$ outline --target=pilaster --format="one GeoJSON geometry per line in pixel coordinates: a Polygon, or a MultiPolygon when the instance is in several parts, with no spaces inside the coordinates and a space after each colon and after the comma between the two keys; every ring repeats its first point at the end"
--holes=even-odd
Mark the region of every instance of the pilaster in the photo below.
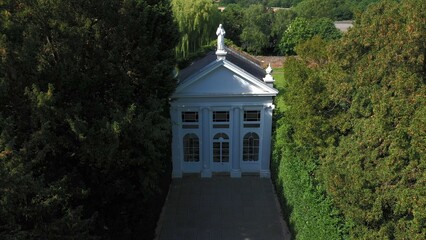
{"type": "Polygon", "coordinates": [[[264,121],[263,124],[263,129],[262,150],[262,157],[261,162],[260,177],[265,178],[270,178],[270,166],[271,144],[272,122],[272,111],[275,105],[271,104],[270,105],[264,106],[263,117],[264,121]]]}
{"type": "Polygon", "coordinates": [[[209,178],[212,177],[212,172],[210,166],[210,119],[209,115],[210,109],[209,107],[205,107],[203,108],[202,109],[202,168],[201,177],[205,178],[209,178]]]}
{"type": "Polygon", "coordinates": [[[181,163],[181,159],[180,148],[179,146],[181,142],[181,138],[179,128],[180,124],[179,112],[179,108],[175,106],[172,106],[170,110],[171,119],[172,123],[172,163],[173,167],[172,174],[172,178],[181,178],[182,176],[181,163]]]}
{"type": "Polygon", "coordinates": [[[237,106],[233,107],[233,121],[232,128],[233,126],[232,141],[232,162],[231,177],[236,178],[242,177],[241,176],[241,169],[240,165],[241,155],[241,138],[240,134],[241,122],[241,106],[237,106]]]}

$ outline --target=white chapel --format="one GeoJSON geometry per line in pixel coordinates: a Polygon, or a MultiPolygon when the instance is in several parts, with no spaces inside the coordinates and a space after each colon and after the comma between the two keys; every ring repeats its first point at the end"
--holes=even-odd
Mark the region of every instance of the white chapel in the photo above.
{"type": "Polygon", "coordinates": [[[177,179],[186,173],[198,173],[203,177],[210,177],[216,173],[228,173],[232,177],[240,177],[245,173],[258,173],[260,177],[270,177],[271,136],[272,124],[273,98],[278,92],[273,86],[274,79],[270,74],[272,70],[270,66],[265,70],[255,63],[236,51],[224,46],[224,31],[222,25],[217,28],[218,42],[218,48],[179,72],[178,79],[178,85],[171,98],[172,142],[172,158],[173,167],[172,176],[177,179]]]}

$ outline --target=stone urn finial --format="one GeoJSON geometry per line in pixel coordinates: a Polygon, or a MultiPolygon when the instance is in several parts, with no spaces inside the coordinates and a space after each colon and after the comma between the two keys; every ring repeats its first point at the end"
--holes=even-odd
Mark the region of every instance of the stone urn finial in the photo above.
{"type": "Polygon", "coordinates": [[[272,75],[271,74],[273,70],[271,67],[270,62],[268,66],[265,70],[266,71],[266,75],[263,79],[266,84],[271,87],[273,87],[273,84],[275,80],[274,79],[272,75]]]}
{"type": "Polygon", "coordinates": [[[266,70],[267,75],[270,75],[272,73],[273,69],[272,70],[271,66],[269,62],[268,67],[266,70]]]}

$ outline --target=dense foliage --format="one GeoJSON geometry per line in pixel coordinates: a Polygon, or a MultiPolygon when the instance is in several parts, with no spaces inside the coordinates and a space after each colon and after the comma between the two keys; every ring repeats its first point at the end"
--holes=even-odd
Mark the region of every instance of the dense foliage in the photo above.
{"type": "Polygon", "coordinates": [[[309,18],[329,18],[335,20],[348,20],[361,13],[371,4],[376,2],[379,0],[221,0],[219,4],[221,6],[238,5],[241,7],[247,7],[254,4],[260,4],[266,7],[270,7],[278,9],[283,8],[291,9],[297,12],[300,17],[309,18]]]}
{"type": "Polygon", "coordinates": [[[277,45],[283,33],[290,22],[296,17],[296,13],[290,10],[286,11],[282,11],[278,14],[274,14],[273,10],[261,4],[228,4],[223,12],[219,11],[218,6],[211,1],[205,0],[190,1],[188,0],[173,0],[172,2],[174,17],[177,24],[179,26],[181,38],[176,50],[177,57],[183,60],[188,59],[202,48],[210,44],[212,40],[216,39],[215,31],[219,23],[222,23],[226,32],[225,37],[244,50],[253,54],[274,54],[279,52],[277,45]]]}
{"type": "MultiPolygon", "coordinates": [[[[227,33],[226,37],[246,51],[252,54],[259,55],[279,55],[285,53],[290,54],[294,54],[294,43],[299,43],[299,38],[296,37],[297,41],[288,36],[289,39],[283,39],[283,35],[293,21],[298,17],[302,19],[306,19],[304,25],[309,22],[313,22],[323,20],[323,28],[326,21],[332,23],[337,20],[350,20],[354,19],[363,12],[370,5],[379,0],[286,0],[279,1],[245,0],[222,0],[218,5],[226,7],[220,14],[220,22],[224,24],[225,29],[227,33]],[[283,51],[283,47],[279,47],[280,43],[290,41],[289,48],[283,51]]],[[[322,35],[328,39],[335,39],[334,31],[330,29],[332,35],[328,36],[322,35]]],[[[309,32],[320,32],[327,35],[322,29],[316,29],[309,32]]],[[[297,26],[302,28],[302,32],[308,30],[306,26],[297,26]]],[[[310,24],[312,29],[317,24],[310,24]]],[[[293,24],[301,24],[299,21],[293,24]]],[[[303,40],[311,39],[309,37],[303,40]]]]}
{"type": "Polygon", "coordinates": [[[176,49],[176,56],[179,58],[187,58],[192,54],[196,53],[201,47],[210,43],[215,37],[216,28],[219,26],[218,16],[219,12],[216,5],[210,0],[172,0],[171,2],[175,21],[179,28],[180,36],[180,40],[176,49]]]}
{"type": "Polygon", "coordinates": [[[220,15],[223,24],[227,32],[226,37],[246,51],[255,55],[276,55],[280,54],[295,55],[294,48],[296,44],[309,39],[316,35],[320,35],[325,39],[334,39],[340,37],[340,31],[334,27],[333,21],[327,18],[313,18],[315,19],[297,18],[298,14],[292,10],[283,10],[273,11],[272,9],[260,4],[254,4],[247,7],[243,7],[237,4],[229,4],[220,15]]]}
{"type": "Polygon", "coordinates": [[[324,63],[323,59],[325,52],[322,48],[327,43],[317,36],[298,46],[299,58],[289,58],[285,64],[284,81],[276,81],[280,93],[276,100],[277,109],[275,111],[276,126],[272,164],[272,169],[278,194],[282,197],[283,211],[290,226],[291,231],[295,238],[303,240],[318,239],[330,240],[343,238],[345,234],[345,229],[339,216],[339,212],[333,205],[331,199],[324,194],[324,187],[320,185],[316,176],[319,155],[318,148],[324,147],[323,139],[327,135],[330,128],[327,123],[318,114],[325,109],[327,96],[324,87],[324,80],[320,78],[320,74],[316,71],[319,65],[324,63]]]}
{"type": "Polygon", "coordinates": [[[341,32],[336,28],[334,24],[331,20],[326,18],[312,19],[307,19],[299,17],[292,21],[286,30],[283,34],[281,40],[279,44],[280,52],[286,55],[294,55],[296,45],[304,42],[314,37],[314,36],[318,36],[325,40],[331,40],[336,39],[341,37],[341,32]]]}
{"type": "Polygon", "coordinates": [[[335,65],[331,65],[327,75],[340,77],[329,83],[330,99],[337,107],[336,115],[332,120],[333,128],[338,135],[323,157],[323,165],[320,170],[328,192],[348,220],[352,223],[351,230],[353,238],[426,239],[426,152],[426,69],[425,65],[426,49],[426,2],[421,0],[412,0],[400,3],[396,1],[386,1],[370,8],[360,20],[359,25],[354,28],[333,53],[335,65]]]}
{"type": "Polygon", "coordinates": [[[328,44],[317,37],[296,47],[299,57],[287,61],[280,96],[277,100],[278,110],[275,150],[273,158],[277,186],[284,194],[284,202],[291,213],[289,217],[297,239],[340,239],[346,236],[352,239],[426,239],[426,142],[426,69],[425,65],[426,43],[426,23],[425,2],[421,0],[409,0],[401,2],[388,0],[371,6],[357,21],[353,29],[341,39],[328,44]],[[314,214],[308,220],[305,214],[314,214]]]}
{"type": "Polygon", "coordinates": [[[244,49],[244,50],[253,54],[258,54],[263,53],[265,49],[269,46],[269,40],[270,24],[273,16],[262,4],[256,4],[245,7],[235,4],[229,4],[226,8],[220,15],[220,18],[226,31],[225,37],[244,49]]]}
{"type": "Polygon", "coordinates": [[[39,1],[23,0],[5,0],[0,2],[0,219],[0,239],[152,239],[155,226],[169,182],[170,173],[168,97],[175,86],[171,74],[174,63],[174,52],[177,36],[168,1],[126,0],[107,0],[97,1],[75,0],[39,1]]]}
{"type": "Polygon", "coordinates": [[[261,4],[265,6],[272,7],[288,7],[292,6],[301,1],[302,0],[221,0],[219,5],[235,4],[237,4],[243,7],[246,7],[255,4],[261,4]]]}
{"type": "Polygon", "coordinates": [[[255,5],[251,5],[244,10],[242,22],[243,27],[241,33],[239,37],[241,42],[241,47],[247,51],[254,54],[258,55],[263,52],[270,47],[270,42],[269,40],[272,20],[273,16],[269,10],[262,5],[259,4],[255,5]]]}
{"type": "Polygon", "coordinates": [[[302,0],[299,4],[295,6],[295,10],[300,17],[309,18],[327,18],[335,20],[343,20],[352,19],[352,13],[350,9],[349,5],[346,0],[302,0]]]}

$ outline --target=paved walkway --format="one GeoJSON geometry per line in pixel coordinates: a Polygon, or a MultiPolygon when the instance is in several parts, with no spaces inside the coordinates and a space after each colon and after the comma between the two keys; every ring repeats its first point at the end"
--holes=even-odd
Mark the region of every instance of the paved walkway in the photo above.
{"type": "Polygon", "coordinates": [[[290,234],[286,225],[283,220],[273,187],[270,179],[264,179],[253,176],[244,176],[240,179],[221,176],[216,176],[212,178],[186,177],[182,179],[174,179],[157,229],[157,240],[282,240],[290,240],[290,234]]]}

